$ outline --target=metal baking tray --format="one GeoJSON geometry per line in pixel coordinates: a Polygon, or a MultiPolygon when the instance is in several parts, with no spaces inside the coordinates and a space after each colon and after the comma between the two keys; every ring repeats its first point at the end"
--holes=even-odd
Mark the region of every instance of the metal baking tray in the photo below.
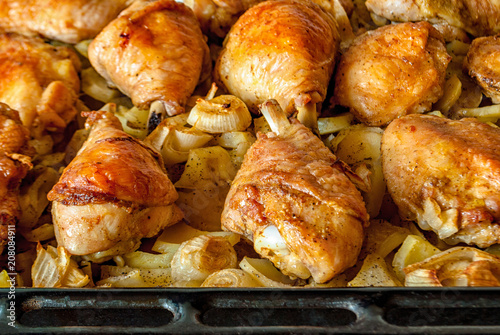
{"type": "Polygon", "coordinates": [[[146,333],[177,334],[472,334],[500,334],[500,288],[347,288],[335,289],[213,289],[209,288],[87,289],[46,289],[16,288],[14,299],[9,299],[9,289],[0,289],[0,334],[37,334],[41,333],[64,334],[133,334],[146,333]],[[13,328],[9,323],[11,314],[15,320],[13,328]],[[15,312],[11,306],[11,301],[15,301],[15,312]]]}

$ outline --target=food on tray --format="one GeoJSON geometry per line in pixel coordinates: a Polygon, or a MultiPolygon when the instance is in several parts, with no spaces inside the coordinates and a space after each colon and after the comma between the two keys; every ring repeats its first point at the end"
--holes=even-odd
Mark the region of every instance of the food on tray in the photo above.
{"type": "Polygon", "coordinates": [[[389,265],[383,257],[375,253],[367,255],[363,262],[361,267],[355,278],[347,283],[347,287],[364,287],[368,286],[387,287],[396,287],[403,286],[396,276],[393,270],[391,270],[389,265]]]}
{"type": "Polygon", "coordinates": [[[407,227],[396,226],[385,220],[370,220],[370,226],[365,229],[365,238],[363,247],[357,263],[359,270],[351,280],[346,283],[347,286],[352,287],[375,286],[402,286],[403,281],[398,276],[397,267],[392,267],[390,263],[385,259],[391,259],[395,252],[404,242],[407,237],[411,235],[411,230],[407,227]]]}
{"type": "Polygon", "coordinates": [[[232,26],[236,21],[240,15],[253,6],[263,1],[261,0],[189,0],[182,0],[183,3],[192,9],[200,24],[202,31],[207,35],[215,37],[224,38],[232,26]]]}
{"type": "Polygon", "coordinates": [[[262,287],[262,285],[253,278],[251,274],[241,269],[230,268],[217,271],[209,275],[202,283],[201,287],[262,287]]]}
{"type": "Polygon", "coordinates": [[[198,130],[192,127],[187,127],[187,114],[182,114],[175,117],[165,119],[157,128],[144,139],[145,142],[151,145],[161,153],[163,157],[165,165],[169,166],[187,161],[191,150],[205,146],[209,141],[213,139],[211,135],[198,130]]]}
{"type": "Polygon", "coordinates": [[[464,68],[468,73],[478,84],[482,88],[484,95],[492,99],[492,101],[496,104],[500,103],[500,41],[498,36],[487,36],[474,39],[467,53],[464,63],[464,68]]]}
{"type": "Polygon", "coordinates": [[[229,240],[223,236],[205,235],[201,235],[183,242],[176,251],[171,262],[172,277],[176,282],[181,283],[197,282],[198,286],[210,275],[217,271],[225,269],[235,268],[237,264],[237,255],[235,250],[229,240]]]}
{"type": "Polygon", "coordinates": [[[73,49],[65,46],[52,46],[46,43],[42,39],[35,37],[26,37],[15,34],[0,34],[0,70],[3,75],[0,79],[0,100],[19,112],[20,119],[25,126],[31,129],[34,137],[41,137],[46,130],[63,132],[69,122],[73,120],[78,112],[76,106],[80,88],[80,80],[78,74],[80,70],[80,61],[73,49]]]}
{"type": "Polygon", "coordinates": [[[86,285],[90,282],[89,276],[83,272],[75,260],[71,258],[71,254],[62,246],[54,247],[49,244],[45,250],[40,244],[37,244],[37,257],[33,265],[33,287],[82,287],[86,285]]]}
{"type": "Polygon", "coordinates": [[[341,58],[335,75],[334,98],[334,103],[349,107],[351,112],[362,122],[371,126],[384,126],[394,119],[410,113],[419,113],[430,111],[432,106],[443,94],[443,87],[445,80],[445,71],[451,58],[447,52],[441,34],[427,22],[405,23],[385,26],[371,31],[356,38],[341,58]]]}
{"type": "Polygon", "coordinates": [[[111,84],[130,97],[134,105],[143,109],[150,109],[149,130],[153,130],[166,115],[172,116],[184,112],[184,106],[196,87],[210,72],[209,50],[196,18],[191,10],[183,4],[170,0],[150,1],[144,0],[135,2],[102,30],[89,46],[88,53],[90,62],[97,72],[111,84]]]}
{"type": "MultiPolygon", "coordinates": [[[[236,169],[235,165],[239,162],[234,162],[228,151],[220,146],[209,146],[190,150],[188,159],[183,172],[179,179],[174,185],[178,189],[179,197],[177,203],[186,214],[185,217],[193,227],[204,230],[213,231],[221,230],[221,213],[223,209],[224,201],[229,190],[231,182],[236,174],[236,169]]],[[[234,157],[239,160],[239,156],[234,157]]]]}
{"type": "Polygon", "coordinates": [[[221,95],[214,97],[218,87],[214,84],[208,94],[206,98],[198,98],[194,107],[192,108],[186,121],[195,128],[208,133],[223,133],[239,131],[244,131],[252,124],[252,117],[245,103],[240,99],[233,95],[221,95]]]}
{"type": "Polygon", "coordinates": [[[16,243],[16,286],[37,287],[226,287],[317,288],[383,286],[499,286],[499,227],[498,166],[500,107],[497,103],[494,73],[484,66],[496,62],[495,45],[499,19],[497,5],[485,0],[474,6],[465,2],[404,2],[365,0],[300,0],[172,1],[0,1],[0,103],[0,134],[0,224],[1,229],[0,286],[9,286],[8,251],[16,243]]]}
{"type": "Polygon", "coordinates": [[[88,112],[86,125],[90,130],[89,136],[76,156],[65,169],[59,181],[48,194],[48,198],[52,203],[52,214],[57,242],[73,255],[85,255],[105,251],[118,245],[133,241],[138,243],[141,238],[155,236],[164,228],[177,222],[182,218],[182,213],[175,203],[178,197],[176,190],[165,172],[162,158],[157,151],[124,132],[118,119],[108,111],[88,112]]]}
{"type": "Polygon", "coordinates": [[[428,21],[432,23],[437,23],[446,22],[451,25],[462,29],[475,36],[492,35],[500,33],[500,5],[497,1],[487,0],[474,1],[470,0],[408,0],[404,1],[384,0],[366,0],[366,7],[376,15],[392,21],[428,21]]]}
{"type": "Polygon", "coordinates": [[[336,160],[335,156],[309,129],[297,122],[290,123],[276,101],[266,101],[261,108],[273,132],[258,135],[257,140],[247,152],[244,160],[231,186],[221,218],[223,228],[243,235],[253,241],[256,251],[263,257],[270,259],[284,274],[305,279],[312,277],[317,283],[324,283],[354,264],[360,251],[363,240],[363,226],[368,225],[368,216],[361,195],[349,178],[350,171],[346,164],[336,160]]]}
{"type": "MultiPolygon", "coordinates": [[[[216,38],[224,38],[237,20],[243,14],[249,9],[264,0],[218,0],[214,1],[210,0],[182,0],[182,2],[191,8],[197,17],[203,32],[210,37],[216,38]]],[[[325,10],[331,12],[338,21],[339,16],[343,16],[339,25],[343,28],[350,29],[350,24],[346,14],[352,13],[354,5],[351,0],[314,0],[314,2],[321,6],[325,10]]],[[[350,33],[349,31],[343,33],[350,33]]]]}
{"type": "Polygon", "coordinates": [[[19,219],[21,214],[18,201],[19,189],[22,180],[26,175],[28,170],[32,167],[31,156],[34,155],[34,150],[28,143],[30,136],[29,130],[22,124],[17,111],[13,110],[3,103],[0,103],[0,187],[0,247],[3,251],[3,247],[7,242],[9,226],[13,227],[19,219]]]}
{"type": "Polygon", "coordinates": [[[418,235],[411,234],[406,237],[398,251],[395,253],[392,264],[395,272],[398,278],[403,283],[405,279],[404,269],[410,265],[424,260],[442,251],[436,247],[424,238],[418,235]]]}
{"type": "Polygon", "coordinates": [[[386,184],[383,177],[380,146],[383,130],[377,127],[368,127],[362,124],[357,125],[345,126],[339,131],[334,138],[329,141],[327,137],[327,143],[334,152],[338,159],[348,164],[360,179],[356,184],[363,196],[367,211],[371,218],[378,217],[386,190],[386,184]]]}
{"type": "Polygon", "coordinates": [[[215,66],[214,76],[220,87],[225,88],[228,92],[241,98],[252,112],[258,112],[258,105],[269,99],[275,99],[288,114],[298,111],[298,119],[309,126],[314,126],[317,112],[326,96],[328,85],[335,66],[340,40],[340,36],[336,22],[332,16],[310,0],[269,0],[251,8],[240,17],[227,36],[215,66]]]}
{"type": "Polygon", "coordinates": [[[294,286],[295,281],[281,272],[274,266],[272,262],[266,259],[246,257],[246,256],[240,261],[239,267],[251,276],[258,285],[263,287],[286,288],[290,288],[294,286]]]}
{"type": "Polygon", "coordinates": [[[484,248],[500,242],[500,194],[500,129],[470,118],[455,120],[429,115],[409,115],[392,121],[384,132],[382,139],[382,163],[388,190],[404,219],[417,221],[422,229],[434,231],[441,239],[453,244],[463,242],[484,248]]]}
{"type": "Polygon", "coordinates": [[[43,0],[2,0],[0,3],[0,31],[13,32],[28,35],[40,35],[47,38],[68,43],[77,43],[83,40],[93,38],[112,20],[124,9],[134,1],[132,0],[51,0],[47,1],[43,0]]]}
{"type": "Polygon", "coordinates": [[[405,286],[500,286],[500,258],[489,253],[470,247],[455,247],[434,255],[420,262],[412,264],[404,269],[406,274],[405,281],[405,286]]]}

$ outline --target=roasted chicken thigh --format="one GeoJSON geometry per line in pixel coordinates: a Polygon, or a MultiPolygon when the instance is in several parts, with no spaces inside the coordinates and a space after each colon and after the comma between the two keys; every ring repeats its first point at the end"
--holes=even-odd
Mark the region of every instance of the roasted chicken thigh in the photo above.
{"type": "Polygon", "coordinates": [[[19,186],[22,180],[26,175],[27,171],[31,168],[31,157],[34,153],[28,142],[30,138],[29,130],[22,124],[17,111],[11,109],[6,105],[0,102],[0,251],[7,238],[9,226],[15,226],[21,214],[18,201],[19,186]]]}
{"type": "Polygon", "coordinates": [[[121,13],[119,17],[106,26],[90,45],[88,51],[90,61],[93,66],[111,85],[115,86],[131,98],[134,105],[144,109],[151,108],[150,130],[154,129],[165,114],[174,115],[184,112],[184,105],[200,81],[210,75],[211,67],[209,50],[197,20],[191,9],[183,4],[170,0],[149,1],[139,0],[121,13]]]}
{"type": "Polygon", "coordinates": [[[78,74],[80,67],[80,62],[75,52],[68,47],[51,45],[38,38],[26,37],[15,34],[0,34],[0,71],[2,75],[0,79],[0,101],[7,104],[18,112],[23,125],[31,129],[36,127],[40,130],[48,129],[54,131],[62,131],[70,121],[74,119],[77,112],[76,105],[80,88],[80,80],[78,74]]]}
{"type": "Polygon", "coordinates": [[[222,215],[222,225],[223,229],[241,234],[253,241],[255,250],[263,257],[270,259],[284,274],[295,277],[306,278],[312,276],[316,282],[324,283],[351,266],[356,262],[363,240],[363,228],[368,222],[368,215],[361,195],[345,173],[346,166],[336,158],[310,130],[295,120],[290,123],[277,104],[269,101],[264,104],[262,111],[274,131],[266,134],[259,133],[257,140],[247,152],[242,165],[230,188],[222,215]]]}
{"type": "Polygon", "coordinates": [[[474,39],[470,47],[464,62],[464,68],[480,87],[485,95],[491,98],[493,102],[497,104],[500,103],[500,36],[488,36],[474,39]]]}
{"type": "Polygon", "coordinates": [[[392,21],[402,22],[413,21],[428,21],[432,23],[437,23],[446,22],[453,26],[461,28],[474,36],[494,35],[500,32],[500,3],[496,0],[367,0],[365,4],[368,9],[377,15],[388,19],[392,21]]]}
{"type": "Polygon", "coordinates": [[[13,32],[28,35],[39,35],[43,37],[68,43],[76,43],[86,39],[90,39],[94,37],[101,31],[104,26],[118,15],[120,11],[126,8],[133,0],[0,0],[0,31],[7,32],[13,32]]]}
{"type": "Polygon", "coordinates": [[[351,112],[361,121],[370,126],[384,126],[397,117],[413,113],[420,113],[430,110],[431,106],[442,96],[447,66],[451,59],[446,50],[443,39],[439,32],[427,22],[405,23],[385,26],[366,33],[356,38],[347,50],[341,57],[335,76],[335,82],[333,103],[349,107],[351,112]]]}
{"type": "Polygon", "coordinates": [[[52,202],[52,215],[58,244],[65,247],[71,254],[84,255],[110,249],[119,243],[153,236],[166,226],[176,223],[183,217],[181,211],[174,203],[178,195],[167,175],[160,155],[156,150],[122,131],[120,121],[110,112],[99,111],[90,113],[86,125],[91,128],[89,136],[77,155],[65,169],[59,181],[48,194],[48,198],[52,202]]]}
{"type": "Polygon", "coordinates": [[[500,129],[473,119],[452,120],[428,115],[408,115],[390,123],[382,136],[382,150],[383,170],[388,189],[403,218],[417,221],[421,228],[434,231],[440,238],[450,243],[463,242],[476,245],[483,248],[500,242],[500,129]]]}
{"type": "Polygon", "coordinates": [[[310,0],[269,0],[252,7],[241,16],[226,37],[223,47],[215,66],[214,76],[219,86],[242,99],[248,106],[251,111],[257,112],[259,104],[268,99],[276,99],[282,108],[289,114],[299,111],[298,120],[313,124],[316,116],[316,108],[323,102],[334,66],[340,40],[336,22],[332,15],[310,0]]]}

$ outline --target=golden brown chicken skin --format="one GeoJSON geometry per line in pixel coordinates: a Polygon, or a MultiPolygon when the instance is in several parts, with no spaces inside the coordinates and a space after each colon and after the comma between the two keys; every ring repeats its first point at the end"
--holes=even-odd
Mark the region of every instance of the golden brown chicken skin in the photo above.
{"type": "Polygon", "coordinates": [[[480,87],[485,95],[491,98],[493,102],[497,104],[500,103],[500,35],[494,36],[482,37],[474,39],[470,47],[464,62],[464,68],[480,87]]]}
{"type": "Polygon", "coordinates": [[[463,242],[476,245],[482,248],[500,242],[500,129],[473,119],[452,120],[428,115],[409,115],[392,122],[383,133],[382,148],[383,170],[388,189],[402,216],[407,219],[416,220],[423,229],[434,231],[442,239],[451,243],[463,242]]]}
{"type": "Polygon", "coordinates": [[[80,80],[78,74],[80,67],[80,62],[75,52],[67,47],[49,45],[39,38],[24,37],[16,34],[0,34],[0,88],[0,102],[6,103],[12,108],[18,111],[21,120],[24,125],[31,129],[35,127],[55,131],[62,131],[70,121],[74,119],[77,112],[75,105],[77,101],[80,88],[80,80]]]}
{"type": "Polygon", "coordinates": [[[404,22],[411,21],[428,21],[432,23],[439,23],[446,22],[453,26],[463,29],[474,36],[494,35],[500,32],[500,3],[496,0],[367,0],[365,4],[370,11],[380,16],[388,19],[392,21],[404,22]]]}
{"type": "Polygon", "coordinates": [[[11,109],[6,105],[0,102],[0,247],[5,244],[8,234],[9,227],[15,227],[21,214],[18,201],[19,186],[28,171],[31,167],[31,157],[34,153],[28,142],[30,138],[29,130],[22,124],[17,111],[11,109]]]}
{"type": "MultiPolygon", "coordinates": [[[[244,235],[254,242],[254,247],[260,255],[271,260],[283,273],[291,276],[303,278],[313,277],[316,282],[326,282],[352,265],[356,262],[363,240],[363,226],[367,225],[368,215],[360,193],[344,172],[345,167],[310,130],[295,120],[289,123],[284,113],[280,112],[275,130],[266,134],[259,133],[257,140],[247,152],[242,165],[230,188],[222,215],[222,223],[223,229],[244,235]]],[[[276,106],[267,106],[271,113],[278,115],[276,106]]]]}
{"type": "Polygon", "coordinates": [[[336,71],[333,103],[349,107],[357,119],[370,126],[382,126],[387,124],[392,120],[407,114],[424,112],[430,110],[431,106],[442,96],[447,66],[451,59],[447,52],[442,38],[438,31],[425,21],[417,23],[404,23],[382,27],[359,36],[342,56],[336,71]]]}
{"type": "MultiPolygon", "coordinates": [[[[196,18],[189,7],[171,0],[161,0],[159,1],[137,1],[107,26],[91,43],[88,50],[89,60],[98,73],[132,99],[133,104],[141,108],[147,109],[155,102],[160,102],[162,107],[168,115],[175,115],[184,112],[184,105],[195,89],[198,83],[211,72],[209,50],[196,18]]],[[[152,117],[153,129],[161,120],[163,113],[152,114],[152,117]]]]}
{"type": "Polygon", "coordinates": [[[269,0],[251,8],[240,17],[226,37],[223,47],[215,66],[214,76],[219,86],[242,99],[253,113],[258,111],[258,105],[268,99],[276,99],[284,110],[290,114],[297,110],[306,109],[310,112],[323,102],[333,70],[340,40],[336,22],[331,15],[309,0],[269,0]]]}
{"type": "Polygon", "coordinates": [[[91,112],[86,126],[92,126],[88,139],[75,157],[65,169],[59,181],[48,194],[48,200],[53,201],[52,214],[58,243],[63,246],[72,254],[83,255],[109,249],[120,242],[154,236],[163,228],[182,219],[182,214],[174,203],[178,196],[176,190],[166,174],[161,157],[155,150],[122,131],[120,122],[111,112],[91,112]]]}
{"type": "Polygon", "coordinates": [[[104,27],[108,23],[113,19],[133,1],[131,0],[0,0],[0,31],[7,32],[13,32],[28,35],[39,35],[43,37],[68,43],[77,43],[83,40],[95,37],[104,27]]]}

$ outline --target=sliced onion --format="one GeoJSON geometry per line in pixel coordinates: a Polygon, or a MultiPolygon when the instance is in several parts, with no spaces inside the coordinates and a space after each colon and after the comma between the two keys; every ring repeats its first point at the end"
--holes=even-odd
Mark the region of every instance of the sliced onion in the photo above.
{"type": "Polygon", "coordinates": [[[274,266],[272,262],[266,259],[260,259],[254,258],[244,257],[238,266],[242,269],[251,275],[258,282],[265,287],[271,287],[288,288],[293,287],[294,281],[288,277],[284,275],[278,270],[274,266]]]}
{"type": "Polygon", "coordinates": [[[180,151],[188,152],[189,150],[202,147],[210,141],[213,137],[205,133],[192,128],[181,127],[183,128],[176,128],[172,136],[170,143],[173,149],[180,151]]]}
{"type": "Polygon", "coordinates": [[[202,147],[208,143],[213,137],[197,129],[185,127],[187,117],[179,115],[165,120],[157,126],[153,132],[145,138],[145,142],[149,144],[159,151],[161,152],[165,165],[169,166],[187,161],[188,159],[190,150],[202,147]]]}
{"type": "Polygon", "coordinates": [[[72,259],[70,254],[66,251],[64,247],[60,246],[56,249],[48,244],[46,251],[39,243],[37,246],[37,257],[32,268],[32,275],[33,287],[82,287],[88,284],[90,280],[88,276],[83,273],[76,262],[72,259]]]}
{"type": "Polygon", "coordinates": [[[81,71],[82,80],[81,81],[81,88],[84,93],[93,98],[99,101],[106,103],[115,98],[119,97],[122,94],[119,90],[111,88],[107,84],[106,80],[97,73],[94,68],[90,67],[81,71]]]}
{"type": "Polygon", "coordinates": [[[37,256],[33,264],[32,269],[32,277],[33,287],[59,287],[62,280],[63,279],[61,275],[57,266],[57,262],[55,257],[49,252],[43,248],[41,244],[37,244],[37,256]]]}
{"type": "Polygon", "coordinates": [[[251,115],[247,107],[243,101],[235,96],[231,95],[222,95],[209,100],[210,96],[207,99],[199,98],[196,105],[190,111],[187,121],[189,124],[198,129],[210,133],[221,133],[233,131],[242,131],[246,129],[251,125],[252,119],[251,115]]]}
{"type": "Polygon", "coordinates": [[[182,243],[180,247],[174,255],[171,263],[172,273],[172,278],[176,281],[204,281],[211,273],[228,268],[235,268],[237,264],[237,257],[236,252],[232,246],[226,238],[218,236],[204,235],[200,235],[182,243]]]}
{"type": "Polygon", "coordinates": [[[200,287],[261,287],[262,285],[258,282],[248,273],[240,269],[224,269],[211,274],[211,275],[206,278],[200,287]]]}
{"type": "Polygon", "coordinates": [[[120,242],[111,248],[107,250],[98,252],[83,256],[83,259],[87,261],[91,261],[95,263],[102,263],[109,260],[113,258],[113,256],[119,255],[137,250],[141,244],[140,238],[132,238],[132,239],[120,242]]]}

